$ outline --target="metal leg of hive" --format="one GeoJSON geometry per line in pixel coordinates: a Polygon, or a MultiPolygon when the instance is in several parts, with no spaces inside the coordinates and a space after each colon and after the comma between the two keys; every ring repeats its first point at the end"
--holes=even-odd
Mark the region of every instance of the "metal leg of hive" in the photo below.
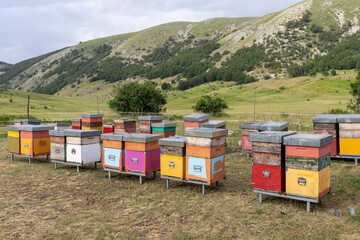
{"type": "Polygon", "coordinates": [[[94,164],[95,170],[97,167],[97,162],[95,162],[94,164]]]}
{"type": "Polygon", "coordinates": [[[141,185],[142,183],[142,176],[139,176],[139,181],[141,185]]]}
{"type": "Polygon", "coordinates": [[[111,171],[108,171],[108,178],[111,179],[111,171]]]}
{"type": "Polygon", "coordinates": [[[156,178],[156,171],[154,171],[153,174],[153,180],[157,179],[156,178]]]}
{"type": "Polygon", "coordinates": [[[29,157],[29,164],[31,164],[31,157],[29,157]]]}
{"type": "Polygon", "coordinates": [[[202,194],[205,195],[205,185],[202,185],[202,194]]]}
{"type": "Polygon", "coordinates": [[[311,203],[309,202],[307,202],[307,212],[311,212],[311,203]]]}
{"type": "Polygon", "coordinates": [[[57,169],[57,163],[55,163],[54,169],[57,169]]]}
{"type": "Polygon", "coordinates": [[[263,197],[261,192],[259,195],[259,203],[262,204],[263,202],[263,197]]]}
{"type": "Polygon", "coordinates": [[[79,173],[79,166],[77,166],[77,173],[79,173]]]}
{"type": "Polygon", "coordinates": [[[247,158],[251,157],[250,156],[250,153],[247,153],[247,158]]]}
{"type": "Polygon", "coordinates": [[[355,164],[357,167],[358,163],[358,158],[355,158],[355,164]]]}
{"type": "Polygon", "coordinates": [[[216,181],[215,186],[218,187],[219,185],[219,181],[216,181]]]}
{"type": "Polygon", "coordinates": [[[15,155],[11,154],[11,159],[12,163],[14,160],[14,156],[15,155]]]}
{"type": "Polygon", "coordinates": [[[49,155],[47,155],[47,162],[49,159],[49,155]]]}
{"type": "Polygon", "coordinates": [[[166,181],[166,186],[168,190],[170,187],[170,180],[168,178],[166,181]]]}

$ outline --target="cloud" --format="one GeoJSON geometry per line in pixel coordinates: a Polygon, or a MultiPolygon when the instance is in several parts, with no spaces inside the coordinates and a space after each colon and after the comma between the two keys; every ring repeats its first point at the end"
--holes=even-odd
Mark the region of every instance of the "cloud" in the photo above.
{"type": "Polygon", "coordinates": [[[209,18],[220,17],[236,17],[261,16],[272,12],[281,10],[300,1],[296,0],[285,1],[281,0],[273,0],[270,5],[268,0],[254,0],[250,1],[240,0],[224,0],[220,1],[198,0],[154,0],[150,1],[140,0],[59,0],[55,1],[41,0],[1,0],[0,5],[0,27],[1,31],[0,46],[0,61],[14,63],[68,46],[74,45],[81,41],[118,34],[137,31],[163,23],[175,21],[201,21],[209,18]]]}

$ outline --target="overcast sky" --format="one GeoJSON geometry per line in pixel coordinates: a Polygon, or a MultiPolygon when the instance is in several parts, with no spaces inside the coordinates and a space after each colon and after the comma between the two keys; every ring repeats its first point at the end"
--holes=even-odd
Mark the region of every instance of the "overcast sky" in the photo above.
{"type": "Polygon", "coordinates": [[[239,17],[260,16],[287,8],[301,0],[182,0],[96,0],[0,0],[0,61],[15,63],[68,46],[75,45],[79,42],[112,35],[137,31],[163,23],[175,21],[200,21],[216,17],[239,17]]]}

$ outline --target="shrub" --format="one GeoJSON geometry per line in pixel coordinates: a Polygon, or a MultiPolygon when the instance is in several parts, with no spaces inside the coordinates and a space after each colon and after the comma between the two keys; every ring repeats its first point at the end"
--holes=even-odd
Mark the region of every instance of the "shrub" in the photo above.
{"type": "Polygon", "coordinates": [[[198,101],[195,106],[191,107],[193,108],[195,112],[199,112],[215,114],[223,112],[223,110],[228,109],[228,105],[226,101],[223,99],[217,96],[217,94],[213,94],[215,95],[205,95],[201,97],[198,101]]]}

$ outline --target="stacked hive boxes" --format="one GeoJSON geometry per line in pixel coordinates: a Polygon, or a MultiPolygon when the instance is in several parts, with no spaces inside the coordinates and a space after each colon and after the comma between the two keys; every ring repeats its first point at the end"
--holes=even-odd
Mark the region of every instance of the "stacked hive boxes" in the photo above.
{"type": "Polygon", "coordinates": [[[51,159],[54,160],[66,162],[66,132],[61,130],[51,130],[49,131],[50,139],[51,159]]]}
{"type": "Polygon", "coordinates": [[[176,178],[185,179],[186,154],[186,138],[183,136],[174,136],[176,137],[171,137],[160,139],[159,142],[161,154],[161,176],[175,177],[176,178]]]}
{"type": "Polygon", "coordinates": [[[312,121],[314,125],[314,133],[317,134],[329,134],[333,135],[333,141],[331,144],[331,156],[337,156],[339,152],[339,145],[338,147],[339,141],[338,142],[339,136],[339,128],[338,121],[337,119],[338,115],[332,115],[328,114],[330,115],[317,115],[316,117],[312,118],[312,121]]]}
{"type": "Polygon", "coordinates": [[[204,123],[209,121],[210,115],[206,114],[190,114],[192,115],[185,116],[183,117],[185,130],[195,128],[199,128],[201,123],[204,123]]]}
{"type": "Polygon", "coordinates": [[[139,123],[139,127],[140,133],[150,134],[152,133],[151,128],[151,124],[154,123],[162,123],[163,117],[161,116],[140,116],[138,117],[139,123]]]}
{"type": "Polygon", "coordinates": [[[41,120],[35,119],[15,119],[14,121],[14,125],[39,125],[41,124],[41,120]]]}
{"type": "Polygon", "coordinates": [[[9,125],[7,126],[8,136],[8,153],[16,154],[19,155],[21,154],[20,147],[20,131],[19,129],[20,125],[9,125]]]}
{"type": "Polygon", "coordinates": [[[39,156],[50,155],[50,141],[49,130],[53,130],[54,128],[53,126],[41,125],[19,125],[20,135],[20,141],[21,145],[20,149],[22,155],[27,155],[32,157],[39,156]]]}
{"type": "Polygon", "coordinates": [[[160,135],[164,138],[166,138],[170,136],[175,136],[176,134],[176,129],[177,123],[173,123],[167,122],[169,123],[153,123],[151,124],[151,128],[152,134],[160,135]]]}
{"type": "Polygon", "coordinates": [[[114,131],[114,125],[110,124],[106,124],[108,125],[104,125],[103,128],[103,133],[113,133],[114,131]]]}
{"type": "Polygon", "coordinates": [[[340,139],[339,143],[340,155],[343,157],[353,157],[357,158],[360,157],[360,115],[358,114],[355,114],[351,115],[340,115],[338,116],[339,128],[339,135],[340,139]]]}
{"type": "Polygon", "coordinates": [[[289,122],[267,122],[261,125],[260,126],[260,131],[288,131],[289,122]]]}
{"type": "Polygon", "coordinates": [[[228,132],[226,129],[195,128],[186,130],[185,134],[186,136],[186,180],[197,180],[206,182],[210,184],[225,178],[225,148],[226,136],[228,132]]]}
{"type": "Polygon", "coordinates": [[[114,124],[115,132],[123,132],[132,133],[136,133],[136,120],[134,119],[116,119],[118,120],[114,120],[114,124]]]}
{"type": "Polygon", "coordinates": [[[136,133],[131,133],[123,136],[123,140],[125,143],[125,170],[128,171],[140,172],[141,173],[146,174],[160,170],[160,147],[157,141],[162,137],[159,135],[136,133]]]}
{"type": "Polygon", "coordinates": [[[253,148],[252,157],[253,160],[252,165],[252,189],[261,189],[281,193],[285,192],[285,148],[283,142],[284,137],[292,135],[297,132],[271,131],[266,131],[264,132],[252,133],[250,136],[250,140],[252,143],[252,150],[253,148]]]}
{"type": "Polygon", "coordinates": [[[284,138],[284,142],[286,154],[286,193],[289,195],[293,195],[310,197],[320,199],[325,195],[330,192],[330,158],[331,144],[333,140],[333,135],[313,134],[296,134],[284,138]]]}
{"type": "Polygon", "coordinates": [[[267,122],[261,121],[251,121],[240,125],[240,127],[242,130],[242,150],[249,151],[253,150],[252,149],[252,145],[250,141],[249,142],[249,137],[251,133],[260,132],[260,126],[266,123],[267,122]]]}
{"type": "Polygon", "coordinates": [[[71,163],[84,164],[90,163],[99,162],[101,157],[100,140],[101,131],[91,130],[65,130],[66,138],[66,161],[71,163]]]}
{"type": "Polygon", "coordinates": [[[82,119],[81,120],[82,128],[80,129],[85,130],[102,130],[102,124],[103,114],[81,114],[82,119]]]}
{"type": "Polygon", "coordinates": [[[226,121],[219,121],[213,120],[209,120],[209,121],[202,123],[200,123],[200,127],[203,128],[215,128],[226,129],[226,121]]]}
{"type": "Polygon", "coordinates": [[[128,133],[112,133],[108,134],[103,134],[102,133],[101,138],[103,141],[103,150],[102,154],[103,158],[103,169],[107,168],[116,169],[122,171],[125,169],[125,160],[124,147],[123,136],[127,134],[128,133]]]}
{"type": "Polygon", "coordinates": [[[72,129],[76,129],[80,130],[82,128],[81,119],[82,118],[73,118],[71,119],[72,123],[72,129]]]}
{"type": "Polygon", "coordinates": [[[59,130],[70,129],[70,124],[68,123],[50,123],[45,125],[52,126],[54,127],[54,130],[59,130]]]}

